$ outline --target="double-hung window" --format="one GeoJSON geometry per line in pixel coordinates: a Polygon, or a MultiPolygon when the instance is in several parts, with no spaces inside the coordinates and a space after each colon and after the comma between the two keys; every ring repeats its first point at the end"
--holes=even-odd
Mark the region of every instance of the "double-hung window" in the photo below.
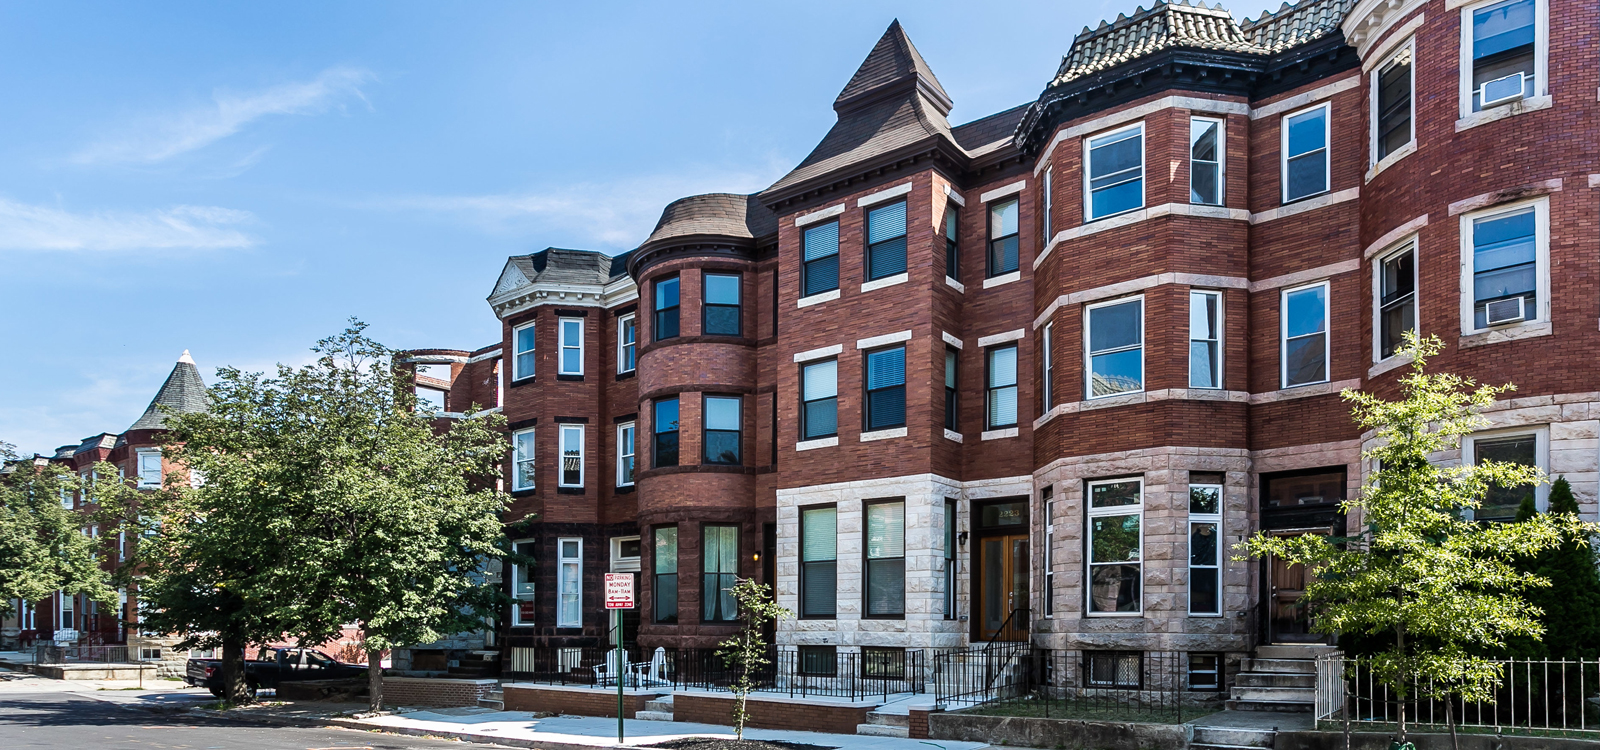
{"type": "MultiPolygon", "coordinates": [[[[1540,433],[1522,433],[1524,434],[1485,436],[1470,436],[1471,459],[1474,465],[1487,461],[1533,467],[1541,467],[1540,433]]],[[[1478,508],[1473,511],[1472,516],[1475,520],[1514,521],[1523,499],[1534,496],[1537,508],[1547,489],[1528,484],[1513,486],[1490,484],[1478,508]],[[1544,489],[1543,493],[1535,490],[1544,489]]]]}
{"type": "Polygon", "coordinates": [[[1190,294],[1189,337],[1189,388],[1215,389],[1221,387],[1221,311],[1222,297],[1220,292],[1192,290],[1190,294]]]}
{"type": "Polygon", "coordinates": [[[741,465],[741,399],[736,396],[705,396],[703,403],[703,426],[704,464],[741,465]]]}
{"type": "Polygon", "coordinates": [[[906,406],[905,381],[905,347],[896,347],[866,353],[866,399],[865,430],[872,431],[905,426],[906,406]]]}
{"type": "Polygon", "coordinates": [[[1143,297],[1136,297],[1088,306],[1085,311],[1088,320],[1087,343],[1088,370],[1087,398],[1092,399],[1143,390],[1143,297]]]}
{"type": "Polygon", "coordinates": [[[1403,342],[1404,333],[1415,329],[1417,312],[1416,290],[1417,276],[1415,241],[1411,240],[1398,250],[1380,258],[1376,266],[1375,284],[1377,347],[1375,361],[1386,360],[1394,355],[1403,342]]]}
{"type": "Polygon", "coordinates": [[[652,457],[654,467],[679,466],[679,399],[675,397],[667,399],[659,399],[654,404],[653,430],[654,434],[652,457]]]}
{"type": "Polygon", "coordinates": [[[1055,507],[1052,487],[1046,486],[1041,491],[1041,505],[1044,512],[1043,536],[1042,540],[1043,584],[1041,593],[1043,616],[1054,617],[1054,557],[1053,550],[1055,507]]]}
{"type": "Polygon", "coordinates": [[[558,549],[557,574],[558,580],[557,628],[576,628],[582,626],[582,571],[583,565],[582,554],[583,540],[579,538],[560,538],[557,545],[558,549]]]}
{"type": "Polygon", "coordinates": [[[160,487],[162,483],[162,455],[159,449],[145,449],[137,451],[137,461],[138,483],[141,488],[160,487]]]}
{"type": "Polygon", "coordinates": [[[987,382],[986,386],[987,402],[985,428],[989,430],[1017,426],[1017,360],[1018,346],[1013,345],[990,348],[986,353],[987,382]]]}
{"type": "Polygon", "coordinates": [[[1144,207],[1143,122],[1086,140],[1088,168],[1086,172],[1086,221],[1092,221],[1144,207]]]}
{"type": "Polygon", "coordinates": [[[837,582],[837,508],[831,505],[801,509],[801,617],[830,617],[836,616],[837,582]]]}
{"type": "Polygon", "coordinates": [[[988,208],[989,223],[988,266],[987,277],[991,278],[1019,270],[1019,259],[1018,199],[1012,199],[990,204],[988,208]]]}
{"type": "Polygon", "coordinates": [[[583,359],[583,318],[558,318],[560,361],[558,374],[580,376],[584,374],[583,359]]]}
{"type": "Polygon", "coordinates": [[[803,365],[801,373],[802,402],[801,417],[802,441],[837,436],[837,360],[828,360],[803,365]]]}
{"type": "Polygon", "coordinates": [[[737,274],[723,274],[705,273],[704,278],[703,333],[707,335],[717,335],[738,336],[741,332],[740,308],[741,293],[740,286],[741,276],[737,274]]]}
{"type": "Polygon", "coordinates": [[[560,424],[559,428],[561,463],[558,486],[563,487],[584,487],[584,424],[560,424]]]}
{"type": "Polygon", "coordinates": [[[653,566],[654,584],[653,594],[654,621],[658,623],[675,623],[678,618],[678,527],[672,526],[654,528],[653,566]]]}
{"type": "Polygon", "coordinates": [[[1053,407],[1053,323],[1047,323],[1041,334],[1040,348],[1041,356],[1041,413],[1048,413],[1053,407]]]}
{"type": "Polygon", "coordinates": [[[943,222],[945,245],[946,274],[948,278],[960,282],[959,235],[959,207],[952,202],[946,206],[943,222]]]}
{"type": "Polygon", "coordinates": [[[1142,478],[1089,482],[1088,539],[1089,578],[1088,611],[1092,614],[1121,613],[1138,613],[1142,611],[1141,585],[1142,577],[1142,478]]]}
{"type": "Polygon", "coordinates": [[[512,551],[516,559],[511,565],[512,597],[512,626],[525,626],[535,624],[537,608],[535,600],[536,589],[535,578],[536,542],[531,539],[513,542],[512,551]]]}
{"type": "Polygon", "coordinates": [[[1534,96],[1544,88],[1540,79],[1545,78],[1547,39],[1546,23],[1542,17],[1547,11],[1546,0],[1508,0],[1463,9],[1463,93],[1468,114],[1534,96]]]}
{"type": "Polygon", "coordinates": [[[680,332],[680,278],[672,277],[655,281],[653,300],[655,314],[653,339],[658,341],[677,337],[680,332]]]}
{"type": "Polygon", "coordinates": [[[513,381],[521,380],[532,377],[535,372],[535,364],[536,348],[534,323],[531,322],[514,328],[512,333],[514,351],[513,366],[513,381]]]}
{"type": "Polygon", "coordinates": [[[1548,263],[1548,202],[1542,200],[1509,209],[1497,209],[1462,217],[1464,272],[1470,272],[1469,282],[1472,293],[1470,310],[1463,310],[1463,332],[1478,331],[1501,326],[1547,319],[1549,278],[1548,263]]]}
{"type": "Polygon", "coordinates": [[[956,554],[958,510],[957,501],[945,498],[943,512],[944,544],[943,555],[944,571],[943,612],[945,620],[955,620],[957,616],[957,558],[956,554]]]}
{"type": "Polygon", "coordinates": [[[731,589],[737,584],[738,527],[729,525],[705,525],[703,529],[703,561],[702,622],[718,622],[733,621],[737,616],[737,605],[731,589]]]}
{"type": "Polygon", "coordinates": [[[637,349],[637,319],[635,314],[630,314],[620,317],[618,323],[618,373],[632,372],[636,369],[637,349]]]}
{"type": "Polygon", "coordinates": [[[839,223],[835,220],[807,228],[803,233],[802,298],[839,289],[839,223]]]}
{"type": "Polygon", "coordinates": [[[1329,191],[1330,156],[1329,137],[1330,104],[1324,103],[1283,117],[1281,131],[1283,202],[1289,203],[1329,191]]]}
{"type": "Polygon", "coordinates": [[[636,425],[632,422],[628,422],[617,425],[617,458],[616,487],[628,487],[634,484],[636,445],[636,425]]]}
{"type": "Polygon", "coordinates": [[[535,459],[535,429],[529,428],[513,432],[513,455],[512,490],[529,490],[535,487],[536,466],[535,459]]]}
{"type": "Polygon", "coordinates": [[[1043,176],[1041,193],[1042,205],[1040,221],[1041,225],[1041,235],[1040,248],[1048,246],[1052,238],[1053,176],[1053,169],[1047,168],[1043,176]]]}
{"type": "Polygon", "coordinates": [[[1329,380],[1328,364],[1330,355],[1330,345],[1328,331],[1329,301],[1329,283],[1324,281],[1301,287],[1286,289],[1282,294],[1281,334],[1282,338],[1282,382],[1284,388],[1325,382],[1329,380]]]}
{"type": "Polygon", "coordinates": [[[1223,195],[1223,120],[1195,117],[1190,119],[1190,173],[1191,203],[1202,205],[1223,205],[1223,195]]]}
{"type": "Polygon", "coordinates": [[[1397,152],[1414,139],[1413,104],[1414,81],[1413,66],[1414,41],[1409,41],[1378,66],[1372,78],[1372,161],[1376,163],[1397,152]]]}
{"type": "Polygon", "coordinates": [[[865,612],[867,616],[892,617],[905,615],[905,502],[897,501],[867,502],[864,508],[866,517],[865,532],[866,570],[865,612]]]}
{"type": "Polygon", "coordinates": [[[1189,613],[1197,615],[1221,615],[1221,566],[1222,542],[1221,538],[1222,488],[1220,483],[1192,483],[1189,488],[1189,613]]]}
{"type": "Polygon", "coordinates": [[[870,208],[866,216],[867,248],[867,281],[876,280],[907,272],[907,203],[903,200],[886,205],[870,208]]]}
{"type": "Polygon", "coordinates": [[[959,432],[957,371],[958,357],[955,349],[947,347],[945,352],[944,365],[944,427],[953,432],[959,432]]]}

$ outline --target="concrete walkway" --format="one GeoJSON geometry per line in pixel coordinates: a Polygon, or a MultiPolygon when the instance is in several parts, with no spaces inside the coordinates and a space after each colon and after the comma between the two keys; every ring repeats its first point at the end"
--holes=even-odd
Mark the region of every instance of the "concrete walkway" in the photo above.
{"type": "Polygon", "coordinates": [[[159,679],[146,679],[142,684],[137,680],[57,680],[14,670],[0,669],[0,695],[15,694],[66,693],[120,705],[150,708],[169,707],[177,709],[190,707],[214,700],[205,689],[191,688],[180,681],[159,679]]]}

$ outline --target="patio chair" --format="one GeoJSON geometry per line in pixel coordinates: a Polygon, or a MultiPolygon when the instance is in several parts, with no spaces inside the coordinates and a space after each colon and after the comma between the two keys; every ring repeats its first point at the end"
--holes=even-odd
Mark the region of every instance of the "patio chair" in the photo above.
{"type": "Polygon", "coordinates": [[[670,684],[665,676],[666,666],[666,653],[664,647],[658,647],[654,652],[651,660],[648,664],[642,663],[633,664],[635,671],[635,684],[640,687],[653,687],[670,684]]]}
{"type": "Polygon", "coordinates": [[[613,684],[617,680],[629,673],[631,665],[626,661],[626,652],[614,648],[607,652],[604,664],[593,668],[597,685],[613,684]]]}

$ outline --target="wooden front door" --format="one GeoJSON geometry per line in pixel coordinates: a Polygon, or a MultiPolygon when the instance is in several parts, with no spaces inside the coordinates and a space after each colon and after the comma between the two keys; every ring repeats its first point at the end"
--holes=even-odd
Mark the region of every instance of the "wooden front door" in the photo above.
{"type": "MultiPolygon", "coordinates": [[[[1305,566],[1288,562],[1276,556],[1268,556],[1266,560],[1267,594],[1265,605],[1267,609],[1268,643],[1323,643],[1324,637],[1311,631],[1308,609],[1302,601],[1309,576],[1305,566]]],[[[1276,536],[1297,536],[1308,533],[1328,535],[1332,529],[1318,529],[1280,532],[1276,536]]]]}
{"type": "Polygon", "coordinates": [[[977,574],[979,593],[979,639],[983,641],[1026,641],[1028,636],[1029,614],[1029,538],[1025,535],[982,537],[978,542],[977,574]]]}

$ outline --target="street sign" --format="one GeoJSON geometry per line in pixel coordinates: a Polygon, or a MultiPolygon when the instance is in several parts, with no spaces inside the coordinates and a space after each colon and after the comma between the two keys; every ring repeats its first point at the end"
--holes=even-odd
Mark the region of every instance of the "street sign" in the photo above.
{"type": "Polygon", "coordinates": [[[605,609],[610,610],[635,609],[634,575],[629,573],[605,573],[604,592],[605,609]]]}

